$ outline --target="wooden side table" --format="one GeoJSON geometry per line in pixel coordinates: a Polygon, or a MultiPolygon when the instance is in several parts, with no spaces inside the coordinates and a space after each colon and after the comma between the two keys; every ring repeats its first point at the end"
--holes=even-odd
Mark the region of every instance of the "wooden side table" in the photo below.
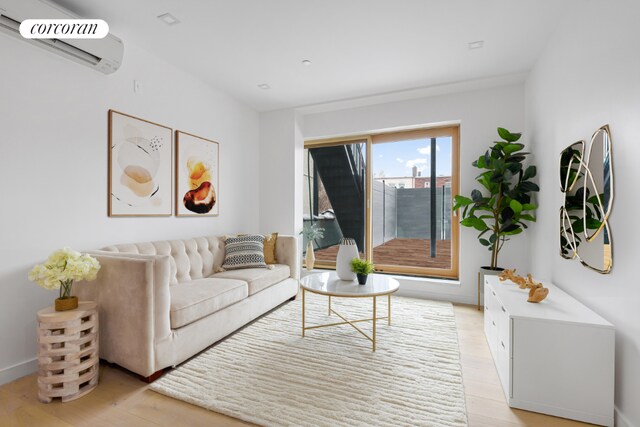
{"type": "Polygon", "coordinates": [[[80,302],[77,309],[59,312],[55,311],[54,307],[45,308],[37,313],[38,327],[38,361],[39,365],[38,376],[38,397],[41,402],[48,403],[54,398],[61,398],[62,402],[72,401],[86,394],[94,389],[98,382],[99,366],[98,343],[98,315],[96,302],[80,302]]]}

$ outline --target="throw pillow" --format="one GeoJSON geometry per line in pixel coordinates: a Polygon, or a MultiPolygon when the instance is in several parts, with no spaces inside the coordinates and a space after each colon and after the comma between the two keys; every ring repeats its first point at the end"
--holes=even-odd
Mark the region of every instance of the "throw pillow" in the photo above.
{"type": "Polygon", "coordinates": [[[278,233],[273,233],[265,235],[264,246],[264,255],[266,264],[277,264],[276,245],[278,233]]]}
{"type": "Polygon", "coordinates": [[[225,240],[225,259],[222,266],[223,270],[230,270],[248,268],[267,268],[264,256],[264,236],[260,235],[244,235],[246,236],[228,237],[225,240]]]}

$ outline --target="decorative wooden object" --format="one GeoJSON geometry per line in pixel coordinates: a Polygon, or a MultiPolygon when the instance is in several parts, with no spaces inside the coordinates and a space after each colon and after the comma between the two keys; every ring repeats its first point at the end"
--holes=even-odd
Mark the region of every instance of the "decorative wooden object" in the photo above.
{"type": "Polygon", "coordinates": [[[37,315],[38,323],[38,342],[39,346],[38,359],[39,364],[38,379],[38,397],[41,402],[48,403],[54,398],[61,398],[62,402],[72,401],[86,394],[95,388],[98,382],[99,366],[98,343],[98,316],[95,302],[86,302],[80,302],[77,309],[60,312],[51,307],[39,311],[37,315]]]}
{"type": "Polygon", "coordinates": [[[527,301],[533,303],[539,303],[547,297],[549,292],[548,288],[545,288],[541,283],[534,281],[531,274],[527,274],[526,278],[515,274],[516,269],[506,269],[498,276],[500,281],[510,280],[514,283],[519,286],[520,289],[529,289],[529,293],[527,301]]]}

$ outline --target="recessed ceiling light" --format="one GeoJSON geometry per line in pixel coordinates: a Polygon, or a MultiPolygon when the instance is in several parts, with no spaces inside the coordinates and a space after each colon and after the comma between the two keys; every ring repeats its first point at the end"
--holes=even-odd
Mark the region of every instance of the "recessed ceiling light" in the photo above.
{"type": "Polygon", "coordinates": [[[180,22],[176,17],[169,13],[165,13],[156,17],[168,25],[174,25],[180,23],[180,22]]]}
{"type": "Polygon", "coordinates": [[[483,47],[484,43],[484,41],[482,40],[477,41],[469,42],[468,45],[469,50],[479,49],[483,47]]]}
{"type": "Polygon", "coordinates": [[[263,83],[264,84],[259,84],[257,85],[260,89],[265,90],[271,89],[271,86],[269,84],[263,83]]]}
{"type": "Polygon", "coordinates": [[[304,60],[300,62],[302,63],[302,64],[306,66],[310,66],[311,65],[311,61],[307,59],[304,60]]]}

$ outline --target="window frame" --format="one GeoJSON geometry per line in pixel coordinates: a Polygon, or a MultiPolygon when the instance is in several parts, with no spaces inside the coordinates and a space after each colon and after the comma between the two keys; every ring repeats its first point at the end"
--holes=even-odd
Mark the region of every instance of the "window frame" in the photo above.
{"type": "MultiPolygon", "coordinates": [[[[351,136],[304,141],[304,149],[343,145],[366,142],[366,161],[365,222],[365,256],[368,261],[373,261],[373,249],[372,208],[373,186],[372,156],[373,146],[379,143],[385,143],[422,138],[451,137],[452,142],[451,165],[452,170],[451,185],[451,198],[459,193],[460,167],[460,125],[450,125],[389,132],[376,132],[351,136]]],[[[376,272],[385,273],[453,279],[459,279],[459,223],[457,211],[452,211],[451,232],[451,269],[446,269],[393,265],[376,264],[376,272]]],[[[335,269],[335,262],[316,261],[315,267],[328,269],[335,269]]]]}

